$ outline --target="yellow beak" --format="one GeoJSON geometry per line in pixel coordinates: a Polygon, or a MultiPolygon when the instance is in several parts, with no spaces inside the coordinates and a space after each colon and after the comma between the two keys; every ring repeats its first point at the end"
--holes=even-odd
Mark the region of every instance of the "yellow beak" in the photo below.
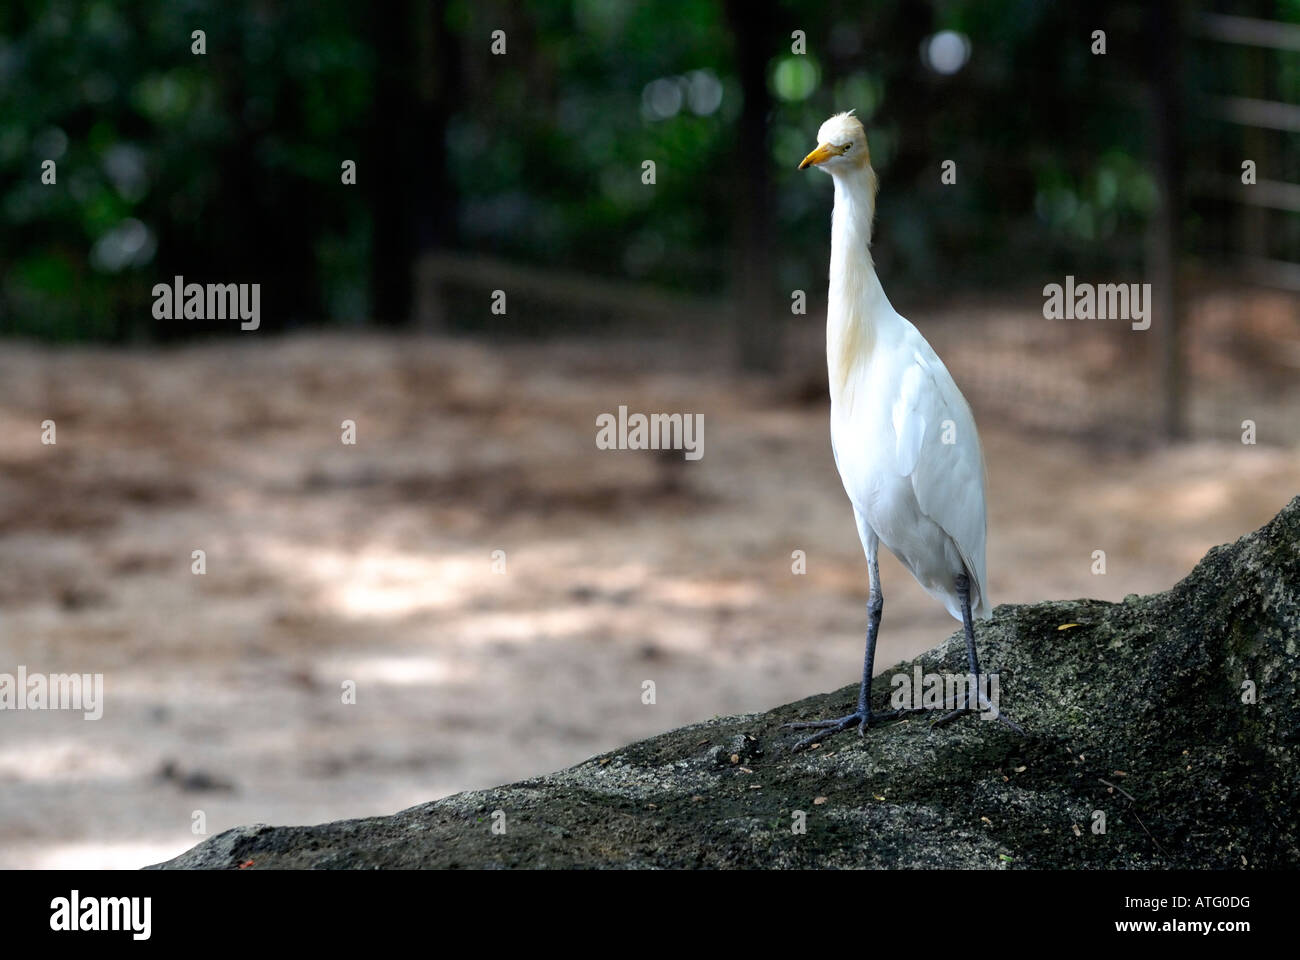
{"type": "Polygon", "coordinates": [[[825,142],[805,157],[799,166],[800,171],[812,165],[818,165],[830,159],[843,153],[843,148],[825,142]]]}

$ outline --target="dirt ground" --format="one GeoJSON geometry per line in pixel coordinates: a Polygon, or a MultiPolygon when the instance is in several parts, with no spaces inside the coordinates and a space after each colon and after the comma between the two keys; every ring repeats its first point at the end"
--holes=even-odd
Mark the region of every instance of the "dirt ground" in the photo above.
{"type": "MultiPolygon", "coordinates": [[[[209,835],[243,822],[306,823],[389,812],[450,793],[552,770],[637,738],[715,715],[759,710],[854,681],[861,666],[866,568],[830,453],[825,400],[727,374],[704,354],[685,364],[651,345],[504,345],[432,339],[306,335],[131,352],[4,345],[0,352],[0,671],[103,672],[107,706],[98,722],[61,712],[0,712],[0,867],[136,867],[173,856],[200,839],[190,827],[200,812],[209,835]],[[594,418],[623,404],[633,411],[704,413],[704,458],[597,450],[594,418]],[[356,420],[357,445],[340,443],[342,420],[356,420]],[[43,420],[56,421],[57,444],[40,443],[43,420]],[[195,549],[206,551],[206,575],[190,572],[195,549]],[[807,574],[791,573],[794,550],[806,552],[807,574]],[[356,704],[341,703],[344,682],[356,683],[356,704]],[[655,682],[655,704],[641,702],[645,680],[655,682]]],[[[976,404],[990,474],[989,582],[995,603],[1090,596],[1110,600],[1169,587],[1210,547],[1257,528],[1300,490],[1297,451],[1216,441],[1145,453],[1107,450],[985,418],[976,404]],[[1093,574],[1093,550],[1106,551],[1106,574],[1093,574]]],[[[957,626],[894,561],[881,557],[886,601],[877,669],[934,645],[957,626]]]]}

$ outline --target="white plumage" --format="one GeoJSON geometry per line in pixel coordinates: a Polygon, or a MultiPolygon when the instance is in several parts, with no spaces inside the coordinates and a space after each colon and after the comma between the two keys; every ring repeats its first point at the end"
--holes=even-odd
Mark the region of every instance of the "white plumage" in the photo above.
{"type": "MultiPolygon", "coordinates": [[[[845,383],[832,394],[831,435],[837,466],[856,515],[865,549],[873,532],[930,594],[940,600],[955,619],[963,620],[953,577],[964,570],[971,575],[971,603],[973,615],[987,620],[991,615],[985,572],[986,513],[984,461],[971,410],[940,359],[916,328],[892,309],[882,295],[883,309],[875,314],[876,344],[870,355],[847,367],[845,383]]],[[[838,321],[832,312],[827,324],[838,321]]]]}
{"type": "MultiPolygon", "coordinates": [[[[867,697],[882,599],[876,559],[878,544],[883,543],[930,594],[941,601],[952,616],[962,622],[961,577],[967,578],[971,616],[987,619],[992,615],[985,569],[986,519],[984,459],[972,412],[941,359],[917,329],[891,306],[876,274],[869,250],[877,184],[863,127],[850,113],[828,119],[818,131],[818,146],[799,167],[817,166],[833,177],[834,193],[827,327],[827,358],[831,403],[831,437],[836,464],[853,508],[870,570],[872,599],[866,659],[858,714],[815,725],[835,732],[860,719],[860,731],[873,719],[867,697]]],[[[972,673],[979,673],[968,622],[968,650],[972,673]]]]}

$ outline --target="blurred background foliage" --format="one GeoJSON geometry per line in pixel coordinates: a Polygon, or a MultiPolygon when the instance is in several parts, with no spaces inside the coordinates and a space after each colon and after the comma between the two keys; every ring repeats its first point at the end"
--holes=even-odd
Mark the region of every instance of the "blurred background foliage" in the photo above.
{"type": "MultiPolygon", "coordinates": [[[[1151,40],[1140,4],[1005,0],[723,3],[710,0],[354,3],[347,0],[47,0],[7,0],[0,19],[0,333],[64,340],[149,341],[203,334],[203,323],[153,319],[151,287],[180,273],[190,282],[261,282],[264,326],[406,324],[414,314],[412,273],[421,254],[441,249],[713,297],[756,286],[783,310],[791,289],[824,287],[830,185],[796,167],[827,114],[852,107],[865,122],[881,182],[876,257],[895,288],[925,294],[1042,284],[1067,272],[1135,270],[1142,261],[1144,230],[1158,202],[1146,101],[1151,40]],[[747,244],[760,246],[757,273],[735,267],[747,244]],[[1090,53],[1092,30],[1107,30],[1107,56],[1090,53]],[[940,163],[957,162],[957,185],[940,184],[940,163]],[[356,186],[339,182],[344,160],[358,162],[356,186]],[[656,186],[641,183],[642,162],[657,162],[656,186]],[[192,30],[206,31],[206,55],[192,54],[192,30]],[[40,182],[44,160],[57,163],[57,184],[40,182]],[[506,31],[506,54],[491,52],[494,30],[506,31]],[[795,30],[806,33],[806,54],[791,52],[795,30]]],[[[1234,95],[1300,103],[1300,52],[1200,44],[1180,32],[1181,166],[1190,186],[1240,169],[1242,127],[1201,117],[1199,98],[1234,95]]],[[[1178,209],[1185,254],[1212,266],[1230,245],[1235,209],[1193,190],[1178,209]]],[[[1209,10],[1300,23],[1300,0],[1264,0],[1242,4],[1182,4],[1185,18],[1209,10]]],[[[1297,260],[1300,214],[1274,213],[1265,257],[1297,260]]],[[[1300,182],[1300,133],[1291,130],[1274,153],[1273,180],[1300,182]]]]}

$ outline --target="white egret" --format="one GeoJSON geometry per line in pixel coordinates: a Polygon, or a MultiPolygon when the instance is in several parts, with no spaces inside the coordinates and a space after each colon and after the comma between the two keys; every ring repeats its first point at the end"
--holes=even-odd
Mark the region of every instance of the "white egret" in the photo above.
{"type": "MultiPolygon", "coordinates": [[[[864,128],[851,111],[831,117],[818,129],[817,146],[800,164],[800,169],[815,166],[832,176],[834,194],[827,322],[827,359],[831,405],[831,442],[836,464],[852,506],[867,559],[870,581],[866,648],[857,711],[842,718],[787,725],[822,731],[796,743],[795,750],[857,724],[860,735],[870,724],[911,710],[873,715],[869,700],[876,644],[883,606],[877,555],[882,542],[964,628],[970,671],[980,706],[989,706],[979,690],[980,671],[974,642],[973,617],[992,617],[985,569],[986,519],[986,468],[972,412],[942,361],[918,330],[891,306],[876,273],[869,249],[877,188],[864,128]]],[[[973,708],[968,698],[943,719],[948,720],[973,708]]]]}

